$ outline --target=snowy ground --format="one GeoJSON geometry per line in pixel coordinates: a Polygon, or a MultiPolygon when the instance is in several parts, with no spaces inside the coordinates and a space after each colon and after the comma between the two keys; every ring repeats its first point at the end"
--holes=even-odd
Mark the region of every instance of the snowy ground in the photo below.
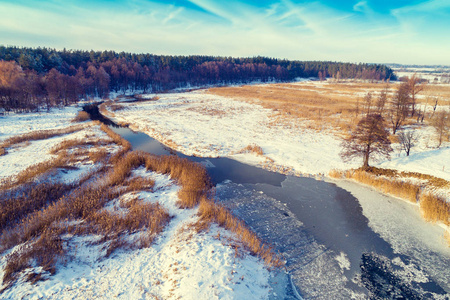
{"type": "MultiPolygon", "coordinates": [[[[94,244],[101,236],[86,236],[80,237],[66,236],[65,239],[71,243],[68,255],[70,259],[68,263],[61,263],[56,274],[47,280],[33,285],[22,281],[1,295],[8,299],[18,298],[35,299],[59,299],[63,298],[78,299],[108,299],[112,298],[127,299],[265,299],[275,294],[270,282],[276,274],[269,271],[260,260],[243,252],[236,256],[236,252],[231,246],[237,244],[232,234],[213,224],[209,231],[198,234],[188,226],[197,220],[197,209],[180,209],[176,206],[178,187],[167,176],[148,172],[143,169],[138,169],[139,176],[149,176],[156,181],[154,192],[141,192],[134,195],[147,202],[159,202],[174,217],[163,233],[151,247],[133,251],[118,251],[111,257],[105,259],[103,245],[94,244]]],[[[5,265],[5,256],[0,259],[0,271],[5,265]]],[[[280,282],[285,277],[281,273],[280,282]]]]}
{"type": "MultiPolygon", "coordinates": [[[[134,174],[142,177],[149,176],[156,182],[153,192],[141,192],[123,197],[138,197],[144,201],[159,202],[173,217],[169,224],[151,247],[137,250],[119,250],[110,257],[105,259],[105,244],[95,243],[102,237],[89,235],[85,236],[63,236],[67,246],[67,260],[58,263],[56,274],[33,285],[24,281],[25,273],[13,287],[0,294],[1,299],[86,299],[90,298],[101,299],[119,298],[126,299],[268,299],[283,297],[287,283],[285,272],[269,271],[263,262],[242,249],[233,234],[215,225],[211,226],[209,231],[198,233],[188,226],[197,220],[197,209],[180,209],[176,206],[178,187],[168,176],[149,172],[139,168],[134,174]]],[[[64,140],[73,139],[108,138],[96,125],[77,132],[44,140],[33,141],[8,150],[7,154],[0,157],[0,179],[16,174],[33,164],[52,159],[56,156],[49,154],[50,149],[64,140]]],[[[35,130],[62,128],[72,125],[70,121],[79,109],[73,107],[63,110],[55,110],[50,113],[36,114],[11,115],[0,117],[1,139],[35,130]]],[[[61,180],[72,181],[92,170],[92,164],[79,165],[75,170],[67,170],[61,180]]],[[[3,276],[7,254],[13,250],[0,254],[0,280],[3,276]]],[[[106,209],[111,209],[120,213],[113,202],[106,209]]],[[[0,290],[4,287],[1,283],[0,290]]]]}
{"type": "Polygon", "coordinates": [[[62,109],[52,108],[50,112],[48,113],[44,111],[36,113],[28,113],[18,114],[12,113],[0,116],[0,142],[12,136],[27,133],[32,131],[65,128],[71,126],[70,122],[75,116],[80,109],[79,107],[72,106],[62,109]]]}
{"type": "Polygon", "coordinates": [[[115,120],[132,124],[131,128],[144,132],[183,153],[189,155],[212,157],[223,156],[228,156],[251,163],[267,164],[269,168],[280,170],[284,167],[298,174],[327,174],[331,169],[336,168],[342,169],[357,165],[343,163],[339,157],[340,145],[340,140],[332,135],[317,132],[295,123],[289,125],[283,124],[273,124],[271,117],[275,112],[256,104],[252,104],[223,97],[211,95],[204,91],[195,91],[188,93],[160,94],[160,100],[130,104],[124,109],[115,112],[115,120]],[[237,154],[248,145],[257,145],[263,149],[264,156],[237,154]]]}
{"type": "MultiPolygon", "coordinates": [[[[271,117],[275,112],[256,103],[249,103],[209,94],[203,90],[186,93],[159,94],[159,100],[129,104],[123,104],[126,108],[115,112],[115,120],[132,124],[131,128],[144,132],[171,147],[175,147],[179,151],[189,155],[212,157],[221,156],[228,156],[252,164],[264,165],[268,168],[298,174],[314,175],[327,174],[333,169],[347,169],[361,166],[360,160],[345,164],[339,156],[341,139],[327,131],[319,132],[306,128],[301,121],[284,124],[274,123],[271,117]],[[252,154],[236,154],[249,145],[257,145],[263,149],[263,157],[252,154]]],[[[428,174],[450,180],[450,162],[449,143],[444,143],[438,150],[436,146],[434,129],[430,127],[417,128],[419,139],[408,158],[400,149],[398,145],[393,145],[395,150],[390,161],[386,160],[372,164],[381,167],[428,174]]],[[[155,95],[148,95],[149,99],[155,95]]]]}

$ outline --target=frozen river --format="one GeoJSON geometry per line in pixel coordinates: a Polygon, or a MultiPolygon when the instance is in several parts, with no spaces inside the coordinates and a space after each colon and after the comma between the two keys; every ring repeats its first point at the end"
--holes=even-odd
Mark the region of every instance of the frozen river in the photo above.
{"type": "MultiPolygon", "coordinates": [[[[450,255],[426,246],[409,243],[407,247],[401,247],[403,236],[388,235],[382,230],[375,232],[372,223],[365,215],[360,202],[350,193],[334,184],[309,178],[288,176],[268,171],[227,158],[209,158],[189,157],[168,148],[143,133],[135,133],[126,128],[112,128],[130,142],[134,150],[140,150],[159,155],[177,155],[203,164],[207,169],[216,187],[216,199],[247,223],[263,240],[271,244],[286,259],[286,267],[299,294],[306,299],[395,298],[401,297],[411,299],[436,298],[449,299],[450,255]]],[[[398,201],[407,210],[409,204],[398,201]]]]}

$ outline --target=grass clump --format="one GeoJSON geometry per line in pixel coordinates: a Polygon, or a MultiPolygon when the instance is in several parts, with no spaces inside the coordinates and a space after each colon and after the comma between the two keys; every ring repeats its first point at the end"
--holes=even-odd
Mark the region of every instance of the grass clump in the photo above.
{"type": "Polygon", "coordinates": [[[429,193],[423,193],[420,198],[420,207],[422,214],[427,221],[434,222],[441,222],[446,225],[450,227],[450,203],[445,201],[445,199],[429,193]]]}
{"type": "Polygon", "coordinates": [[[206,229],[213,222],[226,229],[236,234],[238,238],[247,250],[253,255],[260,257],[264,261],[267,266],[274,267],[280,267],[284,265],[281,259],[274,253],[272,248],[262,243],[255,233],[252,232],[244,223],[234,216],[232,214],[229,210],[209,199],[203,198],[199,205],[199,213],[200,219],[195,226],[198,231],[206,229]]]}
{"type": "Polygon", "coordinates": [[[85,111],[79,111],[75,117],[72,121],[73,122],[84,122],[90,120],[90,115],[85,111]]]}
{"type": "Polygon", "coordinates": [[[192,208],[199,204],[201,198],[209,193],[212,186],[208,175],[205,169],[199,164],[197,164],[186,159],[173,156],[162,156],[158,157],[154,156],[147,156],[145,163],[147,169],[153,171],[169,175],[173,179],[181,186],[178,196],[179,197],[178,204],[181,208],[192,208]]]}
{"type": "MultiPolygon", "coordinates": [[[[131,152],[131,145],[105,125],[101,125],[101,129],[120,147],[119,151],[107,161],[108,153],[105,149],[97,149],[103,143],[99,141],[88,142],[77,140],[65,141],[51,150],[58,157],[52,161],[41,163],[30,167],[17,175],[13,185],[12,180],[1,186],[0,215],[0,253],[19,245],[7,256],[3,281],[9,288],[25,270],[35,266],[42,266],[42,272],[29,272],[25,280],[34,282],[56,272],[55,264],[65,256],[66,247],[71,241],[70,237],[62,239],[62,234],[80,235],[91,234],[103,236],[101,240],[106,246],[106,257],[119,248],[149,247],[173,217],[158,203],[147,203],[136,197],[127,201],[120,197],[130,192],[143,191],[152,191],[155,183],[151,178],[133,175],[132,171],[143,166],[148,170],[168,175],[181,187],[178,193],[179,199],[177,203],[180,208],[192,208],[200,205],[201,226],[205,227],[213,221],[227,229],[233,231],[252,254],[260,256],[269,266],[280,266],[281,262],[273,253],[271,248],[264,245],[246,226],[223,207],[217,205],[210,199],[212,186],[206,171],[201,165],[175,156],[157,156],[137,151],[131,152]],[[47,183],[31,182],[39,176],[57,168],[69,167],[70,162],[86,159],[86,156],[100,167],[101,173],[95,170],[80,180],[77,186],[54,182],[47,183]],[[121,198],[120,210],[112,212],[107,204],[121,198]],[[87,144],[93,148],[86,149],[87,144]],[[74,225],[66,225],[72,221],[74,225]]],[[[51,136],[47,132],[39,137],[51,136]]],[[[10,142],[16,142],[22,139],[18,138],[10,142]]]]}
{"type": "Polygon", "coordinates": [[[262,156],[264,154],[263,150],[260,146],[253,144],[251,144],[247,146],[239,151],[237,152],[240,153],[253,153],[257,155],[262,156]]]}
{"type": "Polygon", "coordinates": [[[440,188],[449,186],[449,181],[429,175],[412,172],[399,172],[395,170],[377,168],[373,167],[368,168],[344,171],[334,170],[330,171],[329,176],[335,178],[344,178],[353,179],[357,181],[374,187],[381,191],[410,201],[414,203],[418,202],[424,219],[430,222],[440,222],[450,227],[450,203],[443,198],[430,192],[430,188],[440,188]],[[423,180],[421,182],[413,183],[402,181],[401,178],[411,178],[423,180]]]}
{"type": "Polygon", "coordinates": [[[3,230],[7,226],[11,227],[25,216],[32,212],[36,211],[57,200],[74,187],[71,185],[60,183],[52,183],[45,182],[40,184],[35,183],[22,186],[20,188],[0,193],[0,198],[4,199],[0,203],[0,230],[3,230]]]}

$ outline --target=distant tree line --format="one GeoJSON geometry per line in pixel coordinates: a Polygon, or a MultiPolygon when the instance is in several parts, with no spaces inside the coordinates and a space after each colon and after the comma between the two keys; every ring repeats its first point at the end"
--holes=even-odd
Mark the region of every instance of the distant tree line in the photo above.
{"type": "Polygon", "coordinates": [[[257,80],[264,82],[271,81],[291,81],[297,78],[317,77],[321,79],[332,77],[339,79],[383,80],[396,79],[392,69],[384,65],[313,61],[294,61],[263,57],[242,58],[207,56],[174,56],[104,51],[58,50],[46,48],[25,48],[0,46],[0,108],[9,111],[28,111],[38,109],[42,107],[63,106],[88,97],[107,97],[111,91],[118,92],[133,91],[154,92],[194,86],[242,83],[247,83],[257,80]]]}

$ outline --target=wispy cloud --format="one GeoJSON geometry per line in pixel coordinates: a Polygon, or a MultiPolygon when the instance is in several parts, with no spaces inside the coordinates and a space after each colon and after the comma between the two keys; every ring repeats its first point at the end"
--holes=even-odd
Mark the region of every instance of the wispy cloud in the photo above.
{"type": "Polygon", "coordinates": [[[108,49],[165,54],[195,54],[245,56],[261,55],[302,60],[332,60],[376,62],[435,63],[450,63],[448,55],[450,44],[442,38],[449,25],[449,3],[445,0],[428,1],[413,5],[396,8],[384,13],[370,1],[357,1],[347,9],[338,9],[319,1],[278,0],[261,2],[197,0],[174,0],[168,4],[164,1],[133,0],[129,1],[96,1],[78,0],[58,1],[52,0],[32,1],[19,0],[0,2],[1,17],[0,22],[0,42],[5,44],[80,49],[108,49]],[[445,26],[438,27],[439,22],[445,26]]]}

